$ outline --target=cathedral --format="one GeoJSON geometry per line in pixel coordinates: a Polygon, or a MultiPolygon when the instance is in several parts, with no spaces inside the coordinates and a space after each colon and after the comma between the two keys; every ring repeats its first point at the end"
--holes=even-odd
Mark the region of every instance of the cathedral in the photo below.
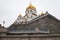
{"type": "Polygon", "coordinates": [[[5,28],[0,25],[0,40],[60,40],[60,20],[59,20],[52,15],[47,12],[49,11],[44,12],[46,13],[43,12],[39,15],[37,15],[37,12],[36,7],[35,7],[30,3],[28,7],[27,7],[25,11],[25,15],[23,17],[20,13],[19,15],[12,25],[11,24],[9,28],[5,28]]]}

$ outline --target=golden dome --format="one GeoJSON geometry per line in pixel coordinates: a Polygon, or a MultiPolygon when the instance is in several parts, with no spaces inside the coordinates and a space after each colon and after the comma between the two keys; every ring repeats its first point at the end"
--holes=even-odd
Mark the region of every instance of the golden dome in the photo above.
{"type": "Polygon", "coordinates": [[[44,12],[42,10],[40,15],[44,15],[44,12]]]}
{"type": "Polygon", "coordinates": [[[28,9],[36,9],[31,3],[30,4],[27,8],[28,9]]]}

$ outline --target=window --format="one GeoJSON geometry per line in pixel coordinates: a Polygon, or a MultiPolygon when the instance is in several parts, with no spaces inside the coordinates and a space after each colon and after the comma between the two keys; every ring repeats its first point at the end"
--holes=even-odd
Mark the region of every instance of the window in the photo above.
{"type": "Polygon", "coordinates": [[[43,28],[39,28],[40,33],[49,33],[49,29],[43,28]]]}
{"type": "Polygon", "coordinates": [[[11,33],[33,33],[35,30],[35,28],[27,28],[25,29],[20,29],[10,30],[11,33]]]}
{"type": "Polygon", "coordinates": [[[32,10],[29,11],[32,12],[32,10]]]}

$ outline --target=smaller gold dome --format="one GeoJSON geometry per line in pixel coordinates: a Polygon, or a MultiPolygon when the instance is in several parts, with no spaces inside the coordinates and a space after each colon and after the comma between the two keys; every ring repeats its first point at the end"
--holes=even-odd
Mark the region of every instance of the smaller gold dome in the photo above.
{"type": "Polygon", "coordinates": [[[45,12],[41,11],[40,15],[44,15],[44,13],[45,12]]]}
{"type": "Polygon", "coordinates": [[[30,4],[27,8],[28,9],[36,9],[31,3],[30,4]]]}

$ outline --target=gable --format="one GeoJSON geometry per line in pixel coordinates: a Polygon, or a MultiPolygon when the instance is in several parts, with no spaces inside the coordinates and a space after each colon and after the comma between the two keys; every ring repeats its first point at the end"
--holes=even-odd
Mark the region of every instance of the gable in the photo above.
{"type": "Polygon", "coordinates": [[[50,33],[60,33],[59,29],[60,31],[60,21],[56,19],[56,18],[49,14],[46,15],[40,16],[35,19],[36,20],[31,20],[31,22],[27,24],[14,24],[10,26],[11,27],[7,29],[11,30],[13,29],[16,30],[22,29],[35,28],[44,28],[48,29],[50,33]]]}

